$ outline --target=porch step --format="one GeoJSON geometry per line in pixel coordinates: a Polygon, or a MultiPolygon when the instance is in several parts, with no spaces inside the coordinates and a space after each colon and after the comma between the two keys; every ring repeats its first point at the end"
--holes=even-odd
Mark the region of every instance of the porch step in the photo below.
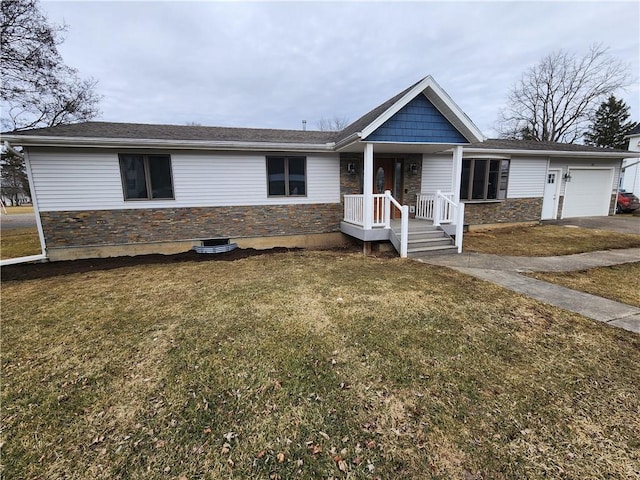
{"type": "MultiPolygon", "coordinates": [[[[408,257],[413,258],[419,258],[432,255],[449,254],[457,254],[457,248],[454,244],[453,240],[439,227],[420,222],[421,223],[410,223],[409,226],[407,252],[408,257]]],[[[401,233],[399,228],[393,228],[394,232],[399,238],[401,233]]]]}
{"type": "Polygon", "coordinates": [[[426,247],[421,249],[417,251],[408,250],[407,254],[409,258],[418,259],[429,256],[437,255],[450,254],[457,254],[457,247],[454,245],[450,245],[448,246],[442,246],[426,247]]]}
{"type": "MultiPolygon", "coordinates": [[[[442,230],[435,230],[431,231],[419,232],[409,231],[409,242],[414,241],[423,240],[427,241],[432,239],[449,238],[442,230]]],[[[399,235],[399,231],[397,234],[399,235]]]]}
{"type": "MultiPolygon", "coordinates": [[[[421,233],[436,232],[443,231],[438,227],[430,225],[415,225],[409,224],[409,231],[412,233],[421,233]]],[[[401,227],[392,227],[393,230],[400,233],[401,227]]]]}
{"type": "Polygon", "coordinates": [[[426,248],[438,246],[449,246],[452,244],[451,240],[448,236],[444,235],[436,236],[435,235],[429,238],[416,238],[410,234],[408,240],[408,252],[417,251],[422,248],[426,248]]]}

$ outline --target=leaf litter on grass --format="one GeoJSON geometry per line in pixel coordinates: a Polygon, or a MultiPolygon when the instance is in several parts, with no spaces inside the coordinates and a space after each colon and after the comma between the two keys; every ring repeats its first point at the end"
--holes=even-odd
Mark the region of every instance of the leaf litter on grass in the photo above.
{"type": "Polygon", "coordinates": [[[293,252],[225,262],[133,266],[115,270],[3,284],[3,470],[8,477],[184,478],[499,478],[564,476],[568,478],[634,478],[639,460],[639,337],[612,329],[452,271],[398,259],[373,258],[333,252],[293,252]]]}

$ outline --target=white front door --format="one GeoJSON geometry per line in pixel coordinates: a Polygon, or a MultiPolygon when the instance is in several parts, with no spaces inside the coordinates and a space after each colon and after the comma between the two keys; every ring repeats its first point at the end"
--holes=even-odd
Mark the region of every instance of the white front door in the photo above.
{"type": "Polygon", "coordinates": [[[542,212],[541,219],[557,219],[557,214],[561,180],[561,169],[549,169],[547,173],[547,177],[544,190],[543,199],[542,212]]]}

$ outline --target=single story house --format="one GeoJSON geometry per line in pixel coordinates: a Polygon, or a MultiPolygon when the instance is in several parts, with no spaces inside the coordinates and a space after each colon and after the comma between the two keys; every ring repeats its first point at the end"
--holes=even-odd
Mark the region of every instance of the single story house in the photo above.
{"type": "Polygon", "coordinates": [[[23,147],[44,255],[51,260],[186,251],[199,244],[233,242],[242,247],[302,246],[307,247],[338,245],[355,237],[367,250],[375,242],[391,242],[402,255],[418,255],[441,248],[461,252],[464,229],[490,225],[540,221],[546,219],[613,214],[622,161],[630,152],[577,145],[488,139],[430,75],[391,98],[339,132],[329,132],[91,122],[5,133],[2,140],[23,147]]]}

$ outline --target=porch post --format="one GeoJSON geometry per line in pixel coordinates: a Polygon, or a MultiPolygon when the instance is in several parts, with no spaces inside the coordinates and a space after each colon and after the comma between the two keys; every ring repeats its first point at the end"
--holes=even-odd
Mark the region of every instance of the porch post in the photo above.
{"type": "Polygon", "coordinates": [[[374,163],[373,159],[374,155],[373,150],[373,144],[369,143],[365,143],[363,178],[363,184],[364,228],[365,230],[372,229],[373,219],[373,175],[374,163]]]}
{"type": "Polygon", "coordinates": [[[453,153],[453,173],[452,184],[453,200],[456,204],[460,204],[460,192],[461,182],[462,168],[463,146],[455,146],[453,153]]]}

